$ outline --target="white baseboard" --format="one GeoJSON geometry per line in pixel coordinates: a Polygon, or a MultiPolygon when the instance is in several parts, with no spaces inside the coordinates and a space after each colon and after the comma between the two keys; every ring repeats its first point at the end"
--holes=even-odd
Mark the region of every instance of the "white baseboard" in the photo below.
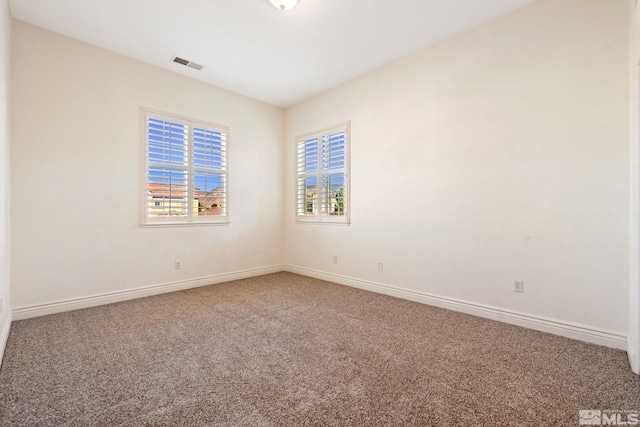
{"type": "Polygon", "coordinates": [[[51,314],[69,311],[107,304],[150,296],[187,289],[247,278],[284,271],[282,265],[272,266],[220,274],[198,278],[161,284],[147,286],[128,290],[118,291],[48,303],[14,308],[12,312],[13,320],[21,320],[51,314]]]}
{"type": "Polygon", "coordinates": [[[0,366],[1,366],[7,343],[10,331],[12,320],[11,315],[10,315],[0,331],[0,366]]]}
{"type": "Polygon", "coordinates": [[[383,294],[414,301],[481,317],[499,321],[570,338],[627,351],[628,344],[626,335],[622,333],[525,313],[500,308],[482,304],[405,289],[315,270],[291,265],[285,265],[285,271],[303,275],[383,294]]]}
{"type": "MultiPolygon", "coordinates": [[[[43,304],[19,307],[12,310],[12,320],[19,320],[139,298],[170,292],[285,271],[329,281],[340,284],[422,303],[537,330],[627,351],[634,371],[638,372],[640,368],[635,360],[638,353],[627,339],[626,335],[622,333],[505,309],[477,303],[415,291],[291,265],[276,265],[272,266],[161,284],[43,304]]],[[[8,322],[0,333],[0,350],[2,355],[8,336],[11,322],[8,322]]]]}

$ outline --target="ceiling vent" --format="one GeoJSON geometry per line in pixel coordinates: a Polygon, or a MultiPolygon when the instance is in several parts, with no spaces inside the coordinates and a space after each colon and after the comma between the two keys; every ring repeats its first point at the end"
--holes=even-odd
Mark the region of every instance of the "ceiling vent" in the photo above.
{"type": "Polygon", "coordinates": [[[173,62],[198,70],[202,70],[205,66],[190,61],[179,57],[174,57],[173,62]]]}

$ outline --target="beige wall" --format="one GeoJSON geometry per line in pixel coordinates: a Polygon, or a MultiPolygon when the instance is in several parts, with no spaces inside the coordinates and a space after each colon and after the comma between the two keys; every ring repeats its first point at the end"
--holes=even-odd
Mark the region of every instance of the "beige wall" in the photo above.
{"type": "Polygon", "coordinates": [[[640,239],[640,136],[639,83],[640,75],[637,70],[640,65],[640,11],[635,0],[629,0],[630,47],[629,52],[630,118],[630,212],[630,263],[629,298],[629,323],[627,351],[632,368],[636,373],[640,373],[640,239]]]}
{"type": "Polygon", "coordinates": [[[514,13],[391,64],[286,111],[286,189],[285,260],[291,266],[344,279],[385,286],[387,290],[400,289],[493,310],[532,318],[540,322],[618,335],[617,345],[625,343],[628,325],[629,203],[628,1],[624,0],[541,0],[514,13]],[[346,228],[295,224],[294,136],[351,120],[351,225],[346,228]],[[513,293],[513,280],[524,280],[525,293],[513,293]],[[377,272],[377,262],[384,262],[384,273],[377,272]]]}
{"type": "Polygon", "coordinates": [[[8,0],[0,0],[0,298],[2,302],[0,314],[0,363],[10,325],[10,226],[10,153],[9,116],[9,102],[10,34],[11,22],[8,0]]]}
{"type": "Polygon", "coordinates": [[[13,28],[12,74],[12,175],[14,190],[12,196],[12,285],[13,307],[17,308],[131,289],[268,267],[282,264],[282,169],[283,114],[282,110],[15,20],[13,28]],[[144,155],[140,106],[230,127],[230,225],[157,228],[140,228],[144,155]],[[174,260],[181,260],[182,270],[174,270],[174,260]]]}

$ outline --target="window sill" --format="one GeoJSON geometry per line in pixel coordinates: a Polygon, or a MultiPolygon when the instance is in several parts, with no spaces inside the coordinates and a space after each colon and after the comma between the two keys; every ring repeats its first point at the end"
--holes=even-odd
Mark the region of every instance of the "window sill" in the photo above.
{"type": "Polygon", "coordinates": [[[143,228],[155,228],[178,227],[183,227],[206,226],[222,226],[229,225],[231,221],[209,221],[207,222],[203,221],[198,222],[164,222],[142,223],[139,225],[143,228]]]}
{"type": "Polygon", "coordinates": [[[295,222],[297,224],[321,225],[336,226],[349,226],[350,222],[349,221],[345,222],[329,221],[324,221],[301,219],[296,219],[295,222]]]}

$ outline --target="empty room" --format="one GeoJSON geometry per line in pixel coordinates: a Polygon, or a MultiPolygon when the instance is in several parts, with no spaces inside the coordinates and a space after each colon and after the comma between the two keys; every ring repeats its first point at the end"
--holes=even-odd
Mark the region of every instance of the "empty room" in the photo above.
{"type": "Polygon", "coordinates": [[[640,424],[640,12],[635,0],[348,0],[56,0],[0,0],[0,426],[154,426],[444,425],[519,426],[636,425],[640,424]]]}

